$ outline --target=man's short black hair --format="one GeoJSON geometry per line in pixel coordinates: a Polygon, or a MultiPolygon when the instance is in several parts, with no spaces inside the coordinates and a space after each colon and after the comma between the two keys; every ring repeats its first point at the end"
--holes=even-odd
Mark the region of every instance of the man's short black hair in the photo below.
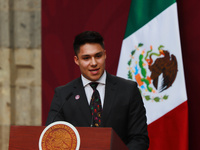
{"type": "Polygon", "coordinates": [[[94,31],[85,31],[81,33],[76,36],[73,44],[75,54],[77,55],[79,51],[81,46],[87,43],[96,43],[100,44],[103,49],[104,49],[104,40],[103,38],[98,32],[94,31]]]}

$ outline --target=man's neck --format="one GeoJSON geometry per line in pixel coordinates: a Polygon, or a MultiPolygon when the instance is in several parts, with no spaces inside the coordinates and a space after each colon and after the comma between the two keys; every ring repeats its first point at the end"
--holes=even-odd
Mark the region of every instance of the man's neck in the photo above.
{"type": "Polygon", "coordinates": [[[85,86],[91,82],[97,82],[103,84],[107,83],[106,82],[106,71],[104,71],[104,73],[102,75],[98,80],[94,81],[89,80],[86,78],[81,74],[81,78],[83,83],[83,86],[85,86]]]}

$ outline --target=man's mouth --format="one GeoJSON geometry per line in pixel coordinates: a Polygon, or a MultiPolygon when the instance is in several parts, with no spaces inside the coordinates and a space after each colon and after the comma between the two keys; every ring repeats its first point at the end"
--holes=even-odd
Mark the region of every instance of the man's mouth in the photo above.
{"type": "Polygon", "coordinates": [[[99,70],[99,67],[98,69],[94,69],[88,70],[92,73],[91,74],[95,75],[98,74],[99,70]]]}

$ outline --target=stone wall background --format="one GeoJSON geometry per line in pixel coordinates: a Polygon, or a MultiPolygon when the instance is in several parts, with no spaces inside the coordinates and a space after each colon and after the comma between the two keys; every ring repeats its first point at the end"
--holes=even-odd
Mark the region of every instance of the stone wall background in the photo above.
{"type": "Polygon", "coordinates": [[[8,150],[9,134],[10,125],[41,125],[41,0],[0,0],[0,150],[8,150]]]}

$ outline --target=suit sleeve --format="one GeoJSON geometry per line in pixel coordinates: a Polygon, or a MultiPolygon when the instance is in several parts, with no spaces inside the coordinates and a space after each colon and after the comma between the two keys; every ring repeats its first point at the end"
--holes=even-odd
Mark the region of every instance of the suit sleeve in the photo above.
{"type": "Polygon", "coordinates": [[[136,83],[132,86],[133,88],[131,92],[130,103],[128,126],[128,139],[129,143],[127,145],[130,150],[147,150],[149,146],[149,140],[148,136],[147,127],[146,110],[145,110],[142,98],[136,83]]]}
{"type": "Polygon", "coordinates": [[[49,111],[46,123],[46,125],[48,125],[56,121],[63,121],[64,119],[64,118],[61,111],[62,106],[64,102],[63,103],[59,93],[59,88],[56,88],[55,91],[55,93],[51,104],[50,111],[49,111]]]}

